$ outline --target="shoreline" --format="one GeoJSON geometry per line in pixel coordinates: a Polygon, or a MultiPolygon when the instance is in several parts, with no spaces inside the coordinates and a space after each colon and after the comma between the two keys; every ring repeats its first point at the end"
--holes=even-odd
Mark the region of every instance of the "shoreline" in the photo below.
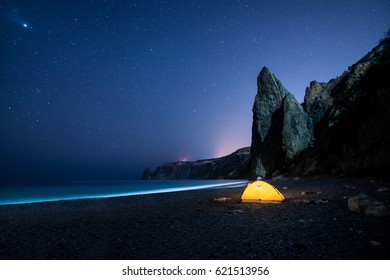
{"type": "MultiPolygon", "coordinates": [[[[304,178],[297,180],[287,178],[272,182],[286,197],[286,201],[281,204],[239,203],[241,194],[245,187],[231,188],[212,188],[199,190],[108,198],[96,198],[0,206],[0,259],[185,259],[390,259],[390,222],[388,217],[370,217],[349,211],[347,205],[348,197],[362,193],[378,196],[377,189],[384,186],[389,186],[389,182],[376,182],[369,179],[321,177],[317,178],[304,178]],[[382,244],[377,247],[373,246],[373,241],[382,244]],[[302,195],[303,191],[309,195],[302,195]]],[[[379,197],[388,201],[389,195],[379,197]]]]}
{"type": "MultiPolygon", "coordinates": [[[[46,189],[49,186],[51,191],[49,198],[45,195],[42,197],[37,196],[31,197],[27,194],[24,198],[11,198],[7,201],[3,201],[0,197],[0,206],[5,205],[15,205],[36,203],[68,201],[82,199],[107,198],[124,197],[131,196],[165,193],[216,188],[233,188],[246,185],[247,181],[243,180],[166,180],[162,181],[156,180],[130,180],[128,181],[113,181],[103,182],[103,186],[107,183],[107,187],[112,184],[116,190],[113,192],[101,191],[94,190],[96,192],[80,194],[79,192],[86,187],[95,185],[101,185],[102,182],[68,182],[53,184],[37,184],[36,186],[33,184],[22,184],[21,186],[30,188],[34,185],[34,190],[39,193],[47,192],[50,189],[46,189]],[[74,193],[57,194],[58,190],[53,192],[57,185],[66,186],[74,189],[76,185],[79,189],[77,190],[78,194],[74,193]],[[117,183],[126,185],[120,190],[118,190],[117,183]],[[156,187],[158,182],[165,187],[156,187]],[[173,186],[166,185],[172,182],[173,186]],[[152,183],[152,188],[150,188],[150,183],[152,183]]],[[[9,188],[18,187],[17,185],[8,184],[9,188]]],[[[23,193],[23,189],[18,191],[23,193]]]]}

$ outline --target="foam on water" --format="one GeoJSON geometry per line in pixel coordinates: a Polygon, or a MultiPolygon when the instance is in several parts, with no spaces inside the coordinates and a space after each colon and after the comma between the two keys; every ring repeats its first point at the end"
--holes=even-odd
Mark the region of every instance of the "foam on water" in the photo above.
{"type": "Polygon", "coordinates": [[[241,180],[200,180],[150,181],[143,181],[137,180],[135,181],[119,181],[87,182],[72,182],[62,183],[40,184],[12,184],[0,186],[0,205],[20,204],[77,199],[98,198],[139,195],[194,190],[210,188],[222,188],[241,187],[246,185],[247,181],[241,180]]]}

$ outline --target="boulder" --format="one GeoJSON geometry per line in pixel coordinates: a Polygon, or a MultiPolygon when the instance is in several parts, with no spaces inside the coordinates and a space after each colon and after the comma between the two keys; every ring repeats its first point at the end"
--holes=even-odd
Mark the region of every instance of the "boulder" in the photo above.
{"type": "Polygon", "coordinates": [[[348,207],[350,211],[358,213],[364,213],[368,216],[389,216],[390,214],[390,210],[384,203],[377,200],[373,197],[365,194],[359,194],[359,195],[351,197],[348,200],[348,207]]]}
{"type": "Polygon", "coordinates": [[[389,192],[390,190],[390,188],[388,187],[382,187],[378,189],[377,188],[377,192],[389,192]]]}

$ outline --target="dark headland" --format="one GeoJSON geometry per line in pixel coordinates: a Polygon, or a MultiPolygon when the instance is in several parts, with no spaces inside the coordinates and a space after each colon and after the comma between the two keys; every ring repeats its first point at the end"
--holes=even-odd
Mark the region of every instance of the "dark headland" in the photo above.
{"type": "Polygon", "coordinates": [[[48,203],[0,206],[0,259],[390,259],[389,179],[390,169],[390,78],[390,38],[385,38],[370,52],[338,77],[326,83],[313,81],[307,89],[304,103],[300,105],[268,68],[263,68],[258,78],[258,90],[253,108],[252,145],[227,157],[193,162],[164,163],[154,171],[145,170],[144,179],[172,179],[253,178],[260,176],[270,180],[287,198],[282,204],[252,204],[239,202],[243,189],[217,189],[114,198],[77,200],[48,203]]]}

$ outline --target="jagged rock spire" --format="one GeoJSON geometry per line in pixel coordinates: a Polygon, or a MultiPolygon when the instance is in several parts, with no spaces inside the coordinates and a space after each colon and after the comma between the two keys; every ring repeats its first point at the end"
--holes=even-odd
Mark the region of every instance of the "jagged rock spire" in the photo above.
{"type": "Polygon", "coordinates": [[[254,179],[259,176],[264,178],[271,176],[274,171],[283,168],[284,164],[295,157],[295,155],[307,147],[311,140],[311,134],[308,128],[308,118],[301,106],[290,92],[286,90],[280,81],[271,73],[267,67],[263,67],[257,79],[258,91],[255,100],[253,108],[252,141],[251,148],[251,168],[250,179],[254,179]]]}

